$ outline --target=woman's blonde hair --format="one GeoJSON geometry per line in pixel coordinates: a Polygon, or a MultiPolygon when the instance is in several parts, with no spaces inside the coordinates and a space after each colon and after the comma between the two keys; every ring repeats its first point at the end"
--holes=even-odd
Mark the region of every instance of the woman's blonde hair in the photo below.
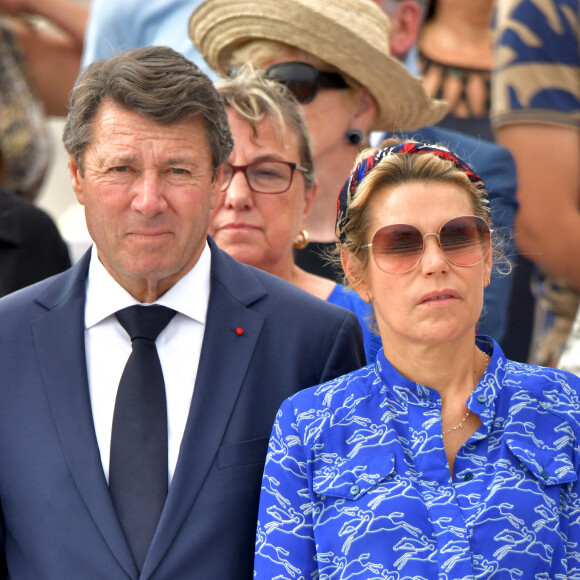
{"type": "Polygon", "coordinates": [[[222,80],[216,84],[217,89],[223,99],[226,109],[231,109],[243,120],[250,125],[253,140],[258,137],[258,124],[265,118],[271,119],[274,123],[279,143],[283,146],[287,128],[297,136],[300,164],[308,171],[303,174],[305,184],[308,189],[314,185],[315,177],[314,166],[311,142],[306,125],[298,109],[296,100],[284,85],[276,81],[264,77],[264,72],[249,65],[244,65],[237,70],[234,75],[222,80]]]}

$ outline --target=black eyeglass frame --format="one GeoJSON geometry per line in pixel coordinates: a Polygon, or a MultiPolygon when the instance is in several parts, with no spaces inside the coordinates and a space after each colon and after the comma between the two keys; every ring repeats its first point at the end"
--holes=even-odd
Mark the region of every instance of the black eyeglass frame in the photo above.
{"type": "Polygon", "coordinates": [[[284,84],[301,104],[306,104],[312,102],[316,97],[320,89],[332,89],[341,90],[350,88],[350,86],[340,73],[332,72],[322,71],[307,63],[293,61],[275,64],[267,68],[264,76],[284,84]],[[307,95],[303,97],[298,89],[298,82],[304,87],[309,83],[310,87],[307,95]],[[296,73],[302,73],[301,77],[296,73]]]}
{"type": "Polygon", "coordinates": [[[283,193],[289,190],[292,184],[295,171],[299,171],[303,173],[308,173],[308,169],[295,163],[279,160],[260,160],[244,165],[235,165],[226,162],[224,165],[232,169],[231,175],[227,181],[222,182],[221,191],[224,191],[228,189],[236,173],[240,170],[244,175],[248,186],[253,192],[268,195],[275,195],[283,193]],[[248,168],[264,163],[275,164],[279,164],[287,166],[291,169],[287,187],[285,189],[278,191],[259,191],[254,188],[248,175],[248,168]]]}

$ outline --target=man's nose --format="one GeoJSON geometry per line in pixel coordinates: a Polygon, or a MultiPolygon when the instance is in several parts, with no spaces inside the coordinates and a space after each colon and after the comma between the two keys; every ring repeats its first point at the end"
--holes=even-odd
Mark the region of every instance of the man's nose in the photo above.
{"type": "Polygon", "coordinates": [[[132,205],[133,209],[149,216],[155,215],[163,211],[167,208],[166,191],[166,185],[157,172],[151,171],[152,172],[145,171],[136,181],[134,185],[134,195],[132,205]]]}

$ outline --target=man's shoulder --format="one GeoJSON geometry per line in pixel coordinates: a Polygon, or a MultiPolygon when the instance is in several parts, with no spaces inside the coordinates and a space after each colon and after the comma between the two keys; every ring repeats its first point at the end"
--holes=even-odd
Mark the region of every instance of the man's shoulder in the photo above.
{"type": "MultiPolygon", "coordinates": [[[[6,295],[0,299],[0,320],[2,320],[2,324],[0,328],[0,350],[14,342],[14,333],[19,332],[18,340],[21,338],[25,331],[34,320],[44,315],[47,311],[37,299],[54,281],[52,277],[21,289],[6,295]]],[[[58,274],[56,277],[62,276],[64,274],[58,274]]]]}
{"type": "Polygon", "coordinates": [[[238,296],[255,304],[263,302],[265,307],[291,309],[284,313],[294,313],[294,316],[303,316],[308,314],[335,317],[344,319],[348,311],[343,308],[320,299],[310,294],[290,283],[276,276],[237,261],[212,243],[211,247],[213,264],[212,271],[212,279],[217,280],[230,291],[238,296]]]}
{"type": "Polygon", "coordinates": [[[210,240],[212,255],[212,274],[210,308],[215,313],[217,308],[234,310],[247,309],[263,318],[262,339],[276,349],[282,340],[286,342],[286,353],[298,351],[304,368],[317,368],[322,361],[325,368],[323,372],[305,382],[303,386],[314,384],[340,375],[359,367],[365,359],[360,325],[354,313],[318,298],[275,276],[238,262],[222,251],[210,240]],[[331,357],[328,362],[324,362],[327,356],[331,357]]]}

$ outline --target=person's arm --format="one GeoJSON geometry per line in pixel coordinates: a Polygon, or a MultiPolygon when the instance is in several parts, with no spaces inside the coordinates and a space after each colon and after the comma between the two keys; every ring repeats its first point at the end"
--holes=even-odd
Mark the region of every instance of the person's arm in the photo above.
{"type": "Polygon", "coordinates": [[[36,91],[44,105],[47,115],[66,116],[69,95],[80,70],[80,62],[83,46],[84,32],[88,15],[88,7],[70,0],[0,0],[0,12],[12,14],[33,14],[43,17],[54,26],[33,26],[16,18],[10,18],[10,24],[25,58],[28,73],[36,91]]]}
{"type": "Polygon", "coordinates": [[[502,125],[497,131],[497,141],[510,150],[516,162],[518,181],[518,195],[519,207],[515,222],[515,242],[520,253],[540,266],[546,273],[563,278],[574,287],[580,289],[580,264],[577,251],[580,245],[580,132],[572,128],[531,122],[502,125]]]}
{"type": "Polygon", "coordinates": [[[142,46],[143,22],[156,4],[153,0],[149,0],[145,3],[139,4],[139,0],[123,0],[123,2],[111,2],[111,0],[92,0],[88,22],[85,35],[81,66],[85,67],[94,61],[114,56],[118,51],[142,46]],[[126,22],[131,22],[131,26],[127,26],[126,22]]]}
{"type": "Polygon", "coordinates": [[[309,488],[304,451],[296,425],[295,415],[291,402],[287,400],[282,404],[272,431],[264,473],[260,501],[256,541],[254,578],[265,580],[293,577],[311,578],[317,569],[316,557],[316,548],[313,533],[312,513],[308,492],[309,488]]]}
{"type": "Polygon", "coordinates": [[[78,2],[71,0],[0,0],[0,13],[13,14],[11,15],[26,14],[39,16],[47,20],[63,31],[70,37],[71,41],[76,43],[78,47],[82,49],[85,31],[88,15],[88,8],[84,5],[78,2]]]}

